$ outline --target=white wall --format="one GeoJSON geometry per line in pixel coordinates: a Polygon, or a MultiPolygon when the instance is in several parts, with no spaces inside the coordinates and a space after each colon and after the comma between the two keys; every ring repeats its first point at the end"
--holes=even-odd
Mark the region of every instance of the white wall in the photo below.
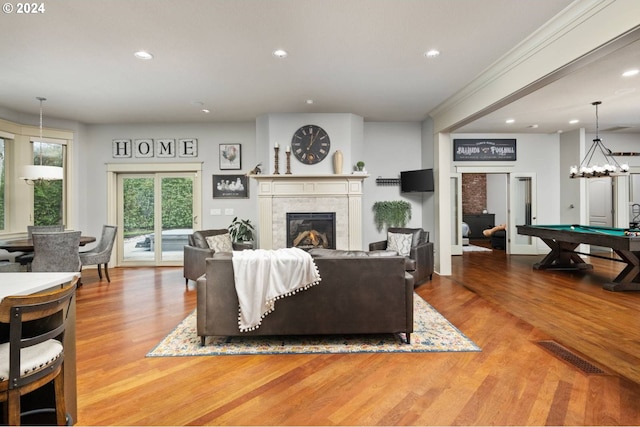
{"type": "Polygon", "coordinates": [[[79,190],[79,198],[82,209],[82,231],[98,236],[102,226],[107,220],[106,163],[160,163],[203,162],[201,228],[226,228],[235,215],[245,219],[250,219],[252,223],[257,223],[256,194],[256,183],[252,181],[248,199],[213,199],[212,195],[213,187],[212,174],[242,174],[256,166],[256,123],[223,123],[209,124],[197,123],[195,124],[141,124],[95,125],[88,126],[87,139],[78,142],[77,147],[82,161],[77,164],[82,183],[79,190]],[[112,158],[112,139],[136,139],[138,138],[198,138],[198,158],[112,158]],[[219,166],[219,144],[236,143],[241,144],[241,169],[220,171],[219,166]],[[233,215],[209,215],[212,208],[221,209],[223,214],[227,208],[233,209],[233,215]]]}
{"type": "MultiPolygon", "coordinates": [[[[558,224],[577,224],[584,223],[586,216],[585,210],[587,205],[581,196],[586,190],[584,179],[573,179],[569,178],[569,171],[571,166],[578,165],[586,152],[582,143],[584,139],[584,129],[579,129],[574,131],[563,133],[560,137],[560,176],[561,202],[559,208],[559,219],[558,224]]],[[[539,225],[544,223],[538,221],[539,225]]]]}
{"type": "Polygon", "coordinates": [[[293,134],[302,126],[312,124],[322,127],[330,137],[330,153],[322,162],[312,165],[304,164],[291,155],[291,174],[309,174],[314,175],[333,174],[333,155],[337,149],[342,151],[344,162],[343,173],[347,174],[353,171],[352,166],[359,160],[358,156],[363,145],[362,140],[362,134],[363,118],[352,114],[268,114],[259,118],[259,128],[260,134],[256,135],[262,145],[267,144],[268,148],[266,152],[260,152],[267,157],[262,159],[264,165],[269,165],[263,172],[267,174],[273,173],[275,165],[274,147],[276,142],[280,145],[279,156],[279,174],[285,173],[286,169],[285,151],[286,147],[291,145],[293,134]],[[261,133],[267,132],[267,136],[261,133]]]}
{"type": "MultiPolygon", "coordinates": [[[[245,173],[261,161],[264,175],[273,173],[273,144],[277,141],[282,148],[290,144],[292,135],[301,125],[309,123],[317,124],[326,129],[331,138],[331,155],[317,165],[305,165],[292,158],[292,173],[297,174],[333,174],[332,156],[337,148],[344,152],[344,173],[350,173],[355,162],[363,160],[371,176],[365,180],[363,203],[363,247],[367,248],[369,243],[384,238],[384,232],[378,233],[373,222],[372,204],[379,200],[407,200],[412,204],[413,218],[408,226],[423,227],[422,201],[429,199],[430,195],[401,195],[398,187],[382,187],[375,184],[376,176],[397,177],[401,170],[421,169],[421,123],[364,123],[361,117],[350,114],[338,115],[296,115],[279,114],[261,116],[253,123],[170,124],[121,124],[88,126],[87,137],[77,143],[82,161],[78,164],[81,187],[81,202],[80,229],[97,235],[106,219],[106,164],[130,162],[176,162],[180,159],[112,159],[112,140],[120,138],[198,138],[198,158],[181,161],[203,161],[203,209],[202,228],[225,228],[236,215],[258,224],[257,184],[252,179],[249,199],[212,199],[212,175],[222,173],[245,173]],[[220,171],[218,165],[218,145],[229,142],[242,143],[242,171],[220,171]],[[210,209],[215,208],[234,208],[234,215],[209,215],[210,209]]],[[[285,172],[284,149],[280,150],[280,174],[285,172]]]]}
{"type": "Polygon", "coordinates": [[[378,231],[374,223],[372,208],[376,201],[404,200],[410,203],[412,208],[412,218],[406,227],[423,227],[433,235],[433,231],[423,224],[423,216],[422,207],[425,200],[433,197],[433,193],[400,193],[400,185],[384,186],[376,185],[376,177],[389,178],[399,178],[400,172],[406,170],[422,169],[421,141],[422,133],[422,123],[398,123],[378,122],[374,123],[364,122],[364,145],[365,151],[362,159],[366,164],[366,168],[371,177],[364,181],[363,212],[363,236],[366,249],[372,241],[386,240],[386,230],[378,231]]]}
{"type": "MultiPolygon", "coordinates": [[[[451,138],[493,138],[497,139],[516,138],[517,157],[515,162],[452,162],[453,170],[461,171],[465,169],[488,173],[495,172],[503,173],[520,172],[535,173],[537,181],[537,205],[538,209],[536,215],[538,224],[554,224],[559,223],[560,191],[560,151],[559,136],[555,134],[551,135],[543,134],[452,134],[451,138]]],[[[493,191],[488,188],[488,192],[493,191]]]]}
{"type": "MultiPolygon", "coordinates": [[[[351,114],[324,115],[320,114],[298,115],[277,114],[261,116],[253,123],[186,123],[86,125],[76,122],[46,118],[46,127],[59,128],[73,131],[74,136],[71,160],[72,184],[70,197],[73,207],[72,219],[67,225],[88,234],[99,235],[103,224],[107,223],[107,164],[203,162],[202,212],[198,214],[201,228],[225,228],[234,216],[250,219],[257,226],[258,222],[256,182],[252,180],[248,199],[212,199],[212,175],[224,173],[232,174],[245,173],[261,161],[263,173],[273,173],[273,145],[277,140],[284,148],[297,128],[306,123],[321,124],[332,136],[332,153],[341,148],[345,156],[344,173],[350,173],[357,160],[363,160],[372,174],[365,182],[365,204],[363,208],[364,229],[362,245],[365,249],[370,242],[385,238],[384,230],[379,233],[375,228],[371,206],[378,200],[406,200],[411,203],[413,216],[408,226],[426,228],[434,237],[433,194],[401,194],[398,187],[380,187],[374,182],[377,176],[398,177],[400,171],[432,166],[433,148],[432,124],[430,120],[412,123],[365,123],[361,117],[351,114]],[[113,158],[113,139],[197,138],[199,155],[195,158],[137,158],[113,158]],[[242,168],[238,171],[220,171],[219,166],[219,144],[240,143],[242,168]],[[213,208],[223,213],[231,208],[234,213],[227,215],[210,215],[213,208]],[[431,205],[431,212],[423,207],[431,205]]],[[[304,165],[292,159],[293,174],[333,174],[333,161],[329,158],[317,165],[304,165]]],[[[37,124],[38,118],[0,109],[0,117],[23,124],[37,124]]],[[[281,173],[284,173],[284,157],[281,152],[281,173]]]]}

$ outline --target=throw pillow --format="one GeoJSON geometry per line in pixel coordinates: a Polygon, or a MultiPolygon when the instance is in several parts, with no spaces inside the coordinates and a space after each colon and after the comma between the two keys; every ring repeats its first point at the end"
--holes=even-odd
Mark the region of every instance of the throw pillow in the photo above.
{"type": "Polygon", "coordinates": [[[412,234],[406,234],[394,233],[388,232],[387,241],[387,250],[395,251],[400,255],[405,256],[409,256],[411,248],[412,240],[412,234]]]}
{"type": "Polygon", "coordinates": [[[233,246],[229,232],[224,234],[216,235],[206,237],[206,240],[210,248],[217,252],[233,252],[233,246]]]}

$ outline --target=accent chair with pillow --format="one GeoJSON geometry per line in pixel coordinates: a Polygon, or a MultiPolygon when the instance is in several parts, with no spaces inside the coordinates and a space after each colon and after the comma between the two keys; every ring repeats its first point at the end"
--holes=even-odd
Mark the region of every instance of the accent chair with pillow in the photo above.
{"type": "Polygon", "coordinates": [[[237,250],[251,249],[253,244],[239,243],[232,243],[228,229],[210,229],[196,231],[188,237],[189,244],[184,247],[184,268],[185,286],[188,286],[188,281],[191,280],[195,281],[205,273],[206,266],[205,259],[212,257],[215,252],[230,252],[237,250]]]}
{"type": "Polygon", "coordinates": [[[434,269],[434,250],[433,243],[429,241],[429,232],[425,231],[421,228],[396,228],[390,227],[387,231],[387,240],[371,243],[369,246],[369,251],[383,250],[394,251],[405,257],[405,265],[406,271],[412,274],[416,285],[420,284],[426,280],[431,279],[434,269]]]}

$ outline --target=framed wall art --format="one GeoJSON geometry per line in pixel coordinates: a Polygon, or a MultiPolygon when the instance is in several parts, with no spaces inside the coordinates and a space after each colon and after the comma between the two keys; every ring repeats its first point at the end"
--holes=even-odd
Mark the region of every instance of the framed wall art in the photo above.
{"type": "Polygon", "coordinates": [[[219,144],[219,168],[222,170],[237,170],[241,169],[241,144],[237,143],[231,144],[219,144]]]}
{"type": "Polygon", "coordinates": [[[516,139],[453,139],[453,161],[516,161],[516,139]]]}
{"type": "Polygon", "coordinates": [[[246,175],[213,175],[213,198],[248,198],[249,196],[248,180],[246,175]]]}

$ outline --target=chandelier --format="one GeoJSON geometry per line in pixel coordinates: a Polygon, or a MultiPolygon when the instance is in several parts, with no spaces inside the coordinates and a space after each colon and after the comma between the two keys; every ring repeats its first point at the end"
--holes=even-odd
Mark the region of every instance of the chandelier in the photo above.
{"type": "Polygon", "coordinates": [[[598,107],[601,103],[600,100],[592,103],[595,107],[596,113],[596,136],[591,146],[579,166],[570,166],[570,178],[586,178],[599,177],[616,176],[628,174],[629,170],[628,164],[624,164],[620,165],[615,159],[611,151],[605,147],[598,135],[599,131],[598,124],[598,107]],[[596,163],[597,157],[601,157],[602,163],[596,163]],[[599,155],[594,159],[594,155],[599,155]]]}
{"type": "Polygon", "coordinates": [[[42,97],[37,97],[40,103],[39,132],[40,139],[39,139],[38,144],[40,144],[39,157],[39,164],[35,165],[27,165],[22,168],[23,175],[20,179],[24,179],[26,183],[31,184],[38,182],[53,180],[59,180],[63,179],[63,168],[56,166],[49,166],[43,165],[42,134],[43,134],[42,103],[47,99],[42,97]]]}

